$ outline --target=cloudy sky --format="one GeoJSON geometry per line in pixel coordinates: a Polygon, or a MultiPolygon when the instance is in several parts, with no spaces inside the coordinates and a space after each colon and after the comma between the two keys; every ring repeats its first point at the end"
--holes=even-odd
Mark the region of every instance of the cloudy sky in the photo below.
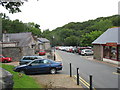
{"type": "Polygon", "coordinates": [[[10,13],[1,6],[0,7],[0,12],[6,13],[10,18],[12,20],[18,19],[25,23],[29,22],[33,22],[39,24],[41,29],[43,30],[48,29],[52,30],[58,27],[60,27],[70,22],[81,22],[86,21],[91,19],[95,19],[99,17],[104,17],[111,16],[117,14],[118,14],[118,4],[119,0],[38,0],[40,1],[34,0],[28,0],[28,2],[25,2],[23,6],[21,6],[21,8],[22,12],[14,14],[8,14],[10,13]]]}

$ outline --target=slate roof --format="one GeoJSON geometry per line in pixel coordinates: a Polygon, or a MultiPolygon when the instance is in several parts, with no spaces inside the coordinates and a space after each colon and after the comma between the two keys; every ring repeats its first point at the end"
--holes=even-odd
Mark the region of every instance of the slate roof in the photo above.
{"type": "Polygon", "coordinates": [[[116,28],[111,28],[106,31],[94,41],[93,40],[92,44],[102,44],[111,43],[115,43],[120,44],[120,27],[114,27],[116,28]]]}
{"type": "Polygon", "coordinates": [[[48,39],[44,38],[38,38],[38,42],[41,43],[50,42],[48,39]]]}
{"type": "Polygon", "coordinates": [[[4,34],[5,36],[9,37],[10,42],[18,42],[18,46],[23,47],[24,46],[28,46],[29,44],[32,40],[32,33],[30,32],[25,32],[23,33],[16,33],[4,34]]]}

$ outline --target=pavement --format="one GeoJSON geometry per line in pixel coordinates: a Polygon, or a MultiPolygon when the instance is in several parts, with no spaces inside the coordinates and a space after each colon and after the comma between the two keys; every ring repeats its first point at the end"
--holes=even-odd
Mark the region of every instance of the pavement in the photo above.
{"type": "Polygon", "coordinates": [[[114,67],[118,67],[118,65],[113,63],[107,62],[101,60],[97,60],[92,57],[94,56],[84,56],[82,57],[88,60],[91,60],[97,62],[106,64],[114,67]]]}

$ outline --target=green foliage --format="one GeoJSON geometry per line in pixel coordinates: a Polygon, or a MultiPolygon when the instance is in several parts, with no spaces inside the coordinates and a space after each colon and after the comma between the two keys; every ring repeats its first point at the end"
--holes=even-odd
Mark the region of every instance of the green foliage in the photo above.
{"type": "Polygon", "coordinates": [[[14,88],[13,86],[14,89],[19,88],[39,88],[42,87],[38,85],[33,78],[28,76],[24,74],[19,74],[21,73],[15,72],[13,70],[14,66],[10,65],[2,64],[2,68],[3,68],[8,71],[12,74],[13,74],[14,88]]]}
{"type": "Polygon", "coordinates": [[[114,16],[106,17],[100,17],[94,20],[90,20],[83,22],[72,22],[65,25],[61,27],[59,27],[51,31],[46,31],[42,33],[43,36],[48,39],[53,43],[51,44],[60,45],[65,45],[76,46],[74,45],[78,46],[76,45],[85,46],[91,46],[91,43],[104,32],[109,28],[115,27],[115,26],[119,27],[120,25],[120,15],[112,15],[114,16]],[[53,41],[52,37],[54,34],[55,38],[53,41]]]}
{"type": "Polygon", "coordinates": [[[10,20],[8,16],[5,15],[7,14],[0,13],[0,17],[2,18],[2,32],[5,33],[3,32],[10,33],[14,33],[27,32],[32,32],[34,36],[35,35],[39,37],[41,36],[41,32],[40,25],[36,24],[32,22],[27,23],[23,23],[23,22],[18,20],[18,19],[11,21],[13,20],[10,20]]]}
{"type": "Polygon", "coordinates": [[[11,2],[7,1],[9,2],[4,2],[0,1],[0,6],[1,4],[4,8],[5,6],[5,10],[6,8],[9,12],[10,13],[15,13],[20,12],[22,11],[18,8],[23,5],[23,2],[11,2]]]}
{"type": "Polygon", "coordinates": [[[67,37],[64,41],[65,45],[68,46],[76,46],[79,42],[79,38],[75,36],[69,36],[71,37],[67,37]]]}
{"type": "Polygon", "coordinates": [[[86,34],[82,36],[82,39],[80,45],[83,46],[91,46],[91,42],[92,42],[100,36],[103,32],[101,31],[93,31],[89,33],[86,33],[86,34]]]}

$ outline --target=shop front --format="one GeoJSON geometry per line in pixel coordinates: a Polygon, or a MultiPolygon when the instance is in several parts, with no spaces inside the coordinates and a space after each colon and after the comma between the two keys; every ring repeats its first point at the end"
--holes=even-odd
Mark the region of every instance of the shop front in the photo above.
{"type": "Polygon", "coordinates": [[[120,45],[117,45],[117,43],[107,43],[103,45],[103,58],[110,59],[116,61],[120,61],[120,45]]]}

